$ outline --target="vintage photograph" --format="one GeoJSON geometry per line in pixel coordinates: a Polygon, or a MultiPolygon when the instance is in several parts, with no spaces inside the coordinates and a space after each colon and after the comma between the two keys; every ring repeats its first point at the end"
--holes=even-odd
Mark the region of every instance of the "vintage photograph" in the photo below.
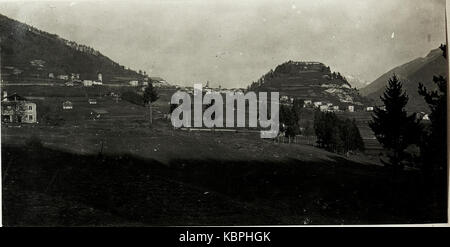
{"type": "Polygon", "coordinates": [[[447,99],[448,59],[445,0],[160,0],[103,1],[99,0],[25,1],[1,1],[0,6],[1,182],[2,226],[231,226],[419,224],[448,223],[447,99]]]}

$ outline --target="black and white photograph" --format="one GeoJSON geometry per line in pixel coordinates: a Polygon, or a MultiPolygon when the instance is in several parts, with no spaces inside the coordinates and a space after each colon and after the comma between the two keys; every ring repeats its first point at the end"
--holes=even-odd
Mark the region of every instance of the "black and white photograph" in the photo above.
{"type": "MultiPolygon", "coordinates": [[[[1,184],[1,224],[5,227],[121,227],[182,226],[307,226],[444,225],[448,223],[449,184],[448,161],[448,62],[446,0],[139,0],[124,1],[82,0],[24,1],[0,1],[1,184]]],[[[254,238],[270,239],[262,233],[254,238]]]]}

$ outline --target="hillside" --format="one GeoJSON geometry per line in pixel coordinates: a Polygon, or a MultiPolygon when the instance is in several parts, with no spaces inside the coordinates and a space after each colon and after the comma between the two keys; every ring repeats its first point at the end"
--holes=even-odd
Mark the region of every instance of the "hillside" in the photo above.
{"type": "Polygon", "coordinates": [[[442,51],[438,48],[433,50],[425,57],[421,57],[399,66],[389,71],[361,90],[361,94],[370,98],[378,102],[380,102],[379,98],[382,94],[389,78],[395,73],[403,82],[404,88],[409,96],[409,102],[407,106],[408,110],[418,112],[422,111],[426,112],[429,111],[428,107],[423,99],[423,97],[418,94],[418,88],[419,82],[423,83],[427,88],[434,89],[436,88],[432,81],[433,75],[443,75],[447,76],[447,63],[445,59],[442,55],[442,51]]]}
{"type": "Polygon", "coordinates": [[[357,89],[351,87],[347,80],[339,73],[331,72],[330,68],[319,62],[300,62],[288,61],[278,66],[263,76],[257,81],[252,83],[248,89],[255,91],[279,91],[281,96],[286,96],[308,100],[329,102],[338,105],[365,105],[368,101],[360,96],[357,89]]]}
{"type": "Polygon", "coordinates": [[[7,82],[39,82],[44,81],[61,82],[64,80],[57,80],[58,76],[63,75],[79,74],[79,79],[85,79],[92,80],[97,79],[97,73],[101,73],[103,77],[103,82],[125,82],[129,80],[137,80],[143,78],[144,76],[113,61],[96,50],[90,47],[73,42],[62,38],[57,35],[48,33],[37,29],[29,25],[18,22],[0,14],[1,61],[1,65],[2,79],[7,82]]]}
{"type": "MultiPolygon", "coordinates": [[[[6,202],[3,209],[3,224],[9,226],[96,226],[113,225],[117,226],[136,225],[243,225],[254,224],[263,225],[404,223],[445,222],[445,197],[439,197],[432,206],[426,199],[424,187],[420,180],[420,174],[415,170],[404,171],[397,178],[397,190],[392,190],[390,170],[379,166],[356,162],[308,145],[286,144],[276,144],[270,141],[262,141],[255,133],[218,133],[175,130],[162,121],[157,121],[153,127],[114,124],[100,131],[95,126],[100,123],[92,121],[84,128],[68,125],[49,128],[2,128],[2,145],[3,193],[6,202]]],[[[446,187],[438,182],[432,185],[437,189],[446,187]]]]}

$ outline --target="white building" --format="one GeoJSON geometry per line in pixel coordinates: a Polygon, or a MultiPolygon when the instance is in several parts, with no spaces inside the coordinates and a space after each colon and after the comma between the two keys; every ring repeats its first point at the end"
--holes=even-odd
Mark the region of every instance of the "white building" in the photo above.
{"type": "Polygon", "coordinates": [[[318,101],[320,102],[314,102],[314,106],[317,107],[321,106],[322,104],[322,102],[318,101]]]}
{"type": "Polygon", "coordinates": [[[69,75],[58,75],[57,78],[61,80],[68,80],[69,79],[69,75]]]}
{"type": "Polygon", "coordinates": [[[79,80],[80,74],[76,73],[71,73],[70,79],[71,78],[73,80],[79,80]]]}
{"type": "Polygon", "coordinates": [[[73,105],[72,102],[68,101],[64,101],[66,102],[63,102],[63,109],[65,110],[69,110],[73,109],[73,105]]]}
{"type": "Polygon", "coordinates": [[[320,105],[319,107],[320,111],[324,112],[328,111],[328,107],[329,109],[328,105],[320,105]]]}
{"type": "Polygon", "coordinates": [[[350,112],[354,112],[354,106],[353,105],[349,105],[348,108],[349,113],[350,112]]]}
{"type": "Polygon", "coordinates": [[[374,107],[366,107],[366,111],[369,111],[367,112],[372,111],[374,110],[374,107]]]}
{"type": "Polygon", "coordinates": [[[91,80],[83,80],[82,82],[83,86],[88,87],[93,86],[93,81],[91,80]]]}
{"type": "Polygon", "coordinates": [[[129,81],[129,85],[136,87],[140,84],[139,83],[137,80],[132,80],[134,81],[129,81]]]}

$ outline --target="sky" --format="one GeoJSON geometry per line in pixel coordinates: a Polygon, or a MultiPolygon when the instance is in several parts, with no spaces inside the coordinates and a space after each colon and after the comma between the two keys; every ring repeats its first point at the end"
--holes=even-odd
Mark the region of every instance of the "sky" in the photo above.
{"type": "Polygon", "coordinates": [[[0,0],[0,13],[43,30],[94,48],[119,63],[135,70],[144,70],[152,76],[159,76],[174,84],[185,85],[209,81],[211,86],[234,87],[245,87],[279,64],[288,61],[318,61],[330,66],[332,70],[370,82],[394,67],[418,57],[422,57],[445,41],[445,0],[296,0],[165,0],[143,1],[8,1],[0,0]]]}

